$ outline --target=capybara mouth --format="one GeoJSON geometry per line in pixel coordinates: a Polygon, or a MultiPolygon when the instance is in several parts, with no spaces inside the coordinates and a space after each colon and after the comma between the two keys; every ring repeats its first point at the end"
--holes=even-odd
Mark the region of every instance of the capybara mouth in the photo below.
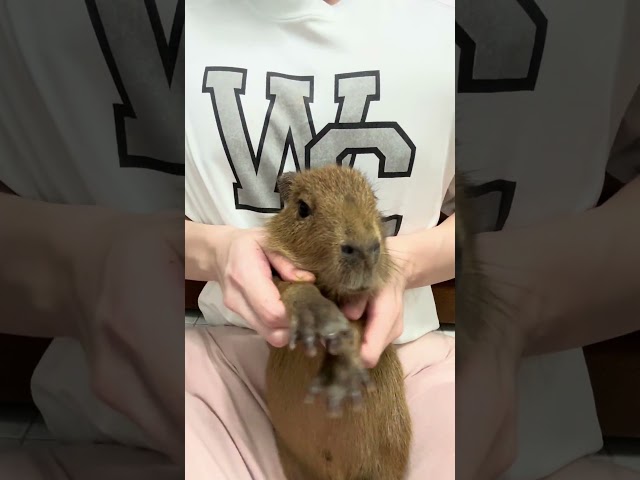
{"type": "Polygon", "coordinates": [[[372,289],[374,285],[374,272],[369,269],[364,269],[356,273],[352,271],[346,275],[342,284],[344,289],[352,293],[363,293],[372,289]]]}

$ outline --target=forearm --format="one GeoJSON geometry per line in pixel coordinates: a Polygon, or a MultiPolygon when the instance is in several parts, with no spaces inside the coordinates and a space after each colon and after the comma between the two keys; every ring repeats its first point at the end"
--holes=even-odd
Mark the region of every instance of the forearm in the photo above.
{"type": "Polygon", "coordinates": [[[216,262],[216,253],[221,247],[221,242],[224,236],[228,235],[237,229],[233,227],[224,225],[210,225],[194,222],[189,220],[185,220],[185,277],[187,280],[204,281],[217,281],[221,273],[217,271],[216,262]]]}
{"type": "Polygon", "coordinates": [[[407,280],[407,289],[436,284],[454,278],[455,274],[455,213],[437,226],[414,233],[390,238],[387,241],[388,249],[395,257],[399,268],[405,273],[407,280]]]}
{"type": "Polygon", "coordinates": [[[73,282],[78,272],[77,256],[92,249],[102,248],[92,240],[106,237],[100,233],[101,226],[114,214],[98,207],[60,205],[30,200],[7,194],[0,194],[0,217],[3,223],[0,233],[0,284],[3,300],[0,304],[0,331],[9,334],[36,336],[62,336],[74,334],[80,299],[74,298],[73,282]]]}
{"type": "Polygon", "coordinates": [[[523,296],[532,302],[526,305],[525,346],[527,354],[545,353],[581,346],[611,338],[638,330],[640,322],[640,276],[637,269],[640,264],[640,216],[637,211],[640,200],[640,177],[629,184],[602,206],[544,226],[518,230],[510,234],[507,241],[492,246],[498,259],[502,257],[511,259],[506,272],[524,271],[531,278],[522,282],[531,291],[523,296]]]}

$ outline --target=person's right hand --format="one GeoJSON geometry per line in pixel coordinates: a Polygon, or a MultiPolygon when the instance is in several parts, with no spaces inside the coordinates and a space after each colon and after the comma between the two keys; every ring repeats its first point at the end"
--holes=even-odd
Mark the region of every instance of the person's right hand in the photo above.
{"type": "Polygon", "coordinates": [[[231,229],[223,233],[215,253],[216,276],[222,288],[225,306],[246,320],[267,342],[276,347],[286,346],[289,339],[289,326],[284,305],[280,298],[280,294],[272,279],[271,265],[284,281],[303,281],[312,282],[316,280],[312,273],[298,269],[285,257],[266,248],[266,235],[264,229],[231,229]]]}

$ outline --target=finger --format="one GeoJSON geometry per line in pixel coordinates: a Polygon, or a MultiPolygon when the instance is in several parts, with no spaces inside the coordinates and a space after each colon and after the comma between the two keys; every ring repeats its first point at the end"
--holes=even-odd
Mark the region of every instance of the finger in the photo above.
{"type": "Polygon", "coordinates": [[[369,299],[366,297],[361,297],[345,304],[341,308],[342,313],[350,320],[357,320],[361,318],[364,314],[369,299]]]}
{"type": "Polygon", "coordinates": [[[269,280],[257,282],[247,285],[247,289],[242,291],[249,306],[257,315],[260,322],[269,329],[274,329],[289,328],[289,323],[284,305],[280,298],[280,294],[277,288],[270,279],[269,280]]]}
{"type": "Polygon", "coordinates": [[[273,330],[269,330],[263,337],[269,343],[276,348],[280,348],[285,346],[289,344],[290,333],[289,329],[277,329],[273,330]]]}
{"type": "Polygon", "coordinates": [[[224,294],[224,303],[225,307],[238,315],[251,327],[258,331],[261,335],[268,330],[259,319],[254,309],[249,304],[247,300],[239,290],[227,287],[227,288],[224,294]]]}
{"type": "Polygon", "coordinates": [[[292,262],[282,255],[276,252],[264,251],[271,265],[278,273],[283,280],[291,282],[298,281],[315,282],[315,276],[310,272],[297,268],[292,262]]]}
{"type": "Polygon", "coordinates": [[[371,300],[368,315],[367,324],[365,329],[361,351],[361,355],[363,362],[367,368],[371,368],[376,365],[383,350],[387,347],[391,333],[398,316],[398,305],[394,291],[385,289],[380,292],[378,296],[371,300]]]}
{"type": "Polygon", "coordinates": [[[249,254],[242,258],[238,265],[233,268],[236,274],[230,277],[233,284],[228,286],[241,293],[247,305],[257,317],[259,323],[270,329],[288,328],[289,324],[286,314],[286,309],[280,298],[280,293],[272,279],[268,261],[257,246],[256,254],[249,254]]]}
{"type": "Polygon", "coordinates": [[[232,310],[244,319],[251,327],[255,329],[257,333],[269,343],[275,347],[279,348],[288,344],[289,340],[289,328],[271,328],[263,323],[254,310],[243,296],[236,292],[236,296],[231,297],[228,308],[232,310]]]}

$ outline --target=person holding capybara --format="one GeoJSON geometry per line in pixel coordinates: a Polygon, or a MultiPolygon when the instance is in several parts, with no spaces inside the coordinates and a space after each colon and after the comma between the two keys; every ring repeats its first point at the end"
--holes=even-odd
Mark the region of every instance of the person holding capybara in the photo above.
{"type": "MultiPolygon", "coordinates": [[[[396,345],[412,428],[407,471],[409,478],[454,479],[454,339],[438,331],[439,324],[430,285],[455,277],[454,160],[454,9],[437,1],[424,2],[418,6],[367,3],[283,2],[241,2],[212,8],[210,3],[189,2],[186,9],[186,120],[185,267],[187,279],[208,281],[198,301],[207,325],[186,331],[185,360],[186,465],[188,478],[284,478],[266,398],[266,373],[270,347],[288,349],[291,321],[272,276],[272,268],[283,281],[321,283],[319,278],[288,256],[268,248],[265,223],[283,207],[282,190],[276,181],[286,173],[311,171],[336,162],[361,172],[374,187],[386,249],[395,266],[389,279],[373,297],[355,296],[339,307],[350,321],[367,315],[358,357],[367,369],[375,367],[389,344],[396,345]],[[388,12],[393,12],[393,21],[406,26],[419,20],[421,27],[396,29],[393,36],[369,34],[389,28],[388,12]],[[397,51],[406,50],[425,61],[398,64],[397,51]],[[259,22],[260,42],[251,38],[259,22]],[[450,216],[438,224],[442,212],[450,216]]],[[[334,222],[328,219],[326,232],[316,231],[308,238],[309,249],[318,247],[318,260],[329,266],[334,258],[322,253],[327,244],[333,244],[343,216],[337,207],[334,222]]],[[[344,242],[344,256],[373,253],[375,245],[360,246],[344,242]]],[[[313,213],[314,204],[299,205],[301,216],[313,213]]],[[[313,430],[303,422],[298,428],[309,436],[313,430]]],[[[347,415],[353,404],[349,398],[342,407],[347,415]]],[[[334,452],[320,452],[330,459],[334,452]]]]}

